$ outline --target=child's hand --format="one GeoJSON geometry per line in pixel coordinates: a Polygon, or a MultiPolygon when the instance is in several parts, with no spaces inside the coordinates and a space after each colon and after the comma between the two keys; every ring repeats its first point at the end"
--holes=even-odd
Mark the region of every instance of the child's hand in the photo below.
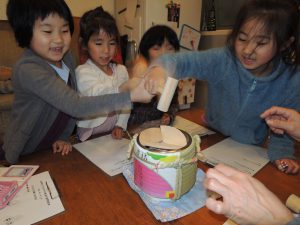
{"type": "Polygon", "coordinates": [[[130,91],[136,88],[141,82],[143,78],[138,77],[134,77],[125,82],[121,85],[119,87],[119,92],[123,92],[130,91]]]}
{"type": "Polygon", "coordinates": [[[299,166],[298,162],[292,159],[279,159],[281,160],[277,160],[276,159],[275,164],[279,170],[287,174],[295,174],[299,172],[299,166]]]}
{"type": "Polygon", "coordinates": [[[116,126],[112,131],[112,133],[111,134],[114,139],[122,139],[122,138],[124,134],[124,130],[120,127],[118,127],[116,126]]]}
{"type": "Polygon", "coordinates": [[[56,153],[61,152],[62,155],[66,155],[70,152],[72,151],[72,147],[71,143],[59,140],[53,143],[55,144],[52,145],[53,151],[53,153],[56,153]]]}
{"type": "Polygon", "coordinates": [[[150,102],[154,95],[150,94],[145,88],[145,79],[141,79],[141,81],[138,85],[138,86],[131,90],[130,95],[132,103],[133,102],[137,102],[146,103],[150,102]]]}
{"type": "Polygon", "coordinates": [[[161,94],[164,88],[166,81],[167,77],[167,73],[163,68],[156,66],[154,67],[150,67],[146,74],[146,80],[145,87],[148,92],[155,95],[160,94],[161,94]]]}
{"type": "Polygon", "coordinates": [[[170,116],[166,113],[164,113],[161,119],[161,124],[164,125],[169,125],[171,121],[171,120],[170,116]]]}
{"type": "Polygon", "coordinates": [[[144,57],[140,56],[136,59],[136,61],[131,73],[130,74],[130,79],[122,84],[119,88],[119,92],[122,92],[129,91],[137,87],[145,76],[145,73],[148,67],[148,64],[144,57]]]}

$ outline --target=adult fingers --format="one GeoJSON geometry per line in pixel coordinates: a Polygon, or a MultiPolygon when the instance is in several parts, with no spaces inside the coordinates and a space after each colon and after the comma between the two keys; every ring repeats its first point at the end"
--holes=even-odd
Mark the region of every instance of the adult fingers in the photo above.
{"type": "MultiPolygon", "coordinates": [[[[237,170],[229,166],[222,164],[218,164],[218,165],[214,167],[215,170],[222,174],[226,176],[232,176],[237,174],[241,174],[242,173],[237,170]]],[[[212,170],[214,169],[210,169],[207,171],[212,170]]]]}
{"type": "Polygon", "coordinates": [[[260,115],[262,119],[263,118],[266,118],[275,114],[278,114],[282,116],[287,118],[289,115],[289,109],[284,108],[276,106],[274,106],[265,111],[260,115]]]}
{"type": "Polygon", "coordinates": [[[206,201],[206,207],[212,211],[218,214],[228,214],[228,212],[226,212],[226,208],[223,202],[219,200],[216,200],[212,198],[208,198],[206,201]]]}
{"type": "Polygon", "coordinates": [[[274,133],[279,134],[284,134],[285,133],[284,130],[275,128],[274,127],[270,127],[270,128],[274,133]]]}
{"type": "Polygon", "coordinates": [[[228,186],[223,184],[220,180],[213,178],[205,178],[204,181],[204,187],[211,191],[215,192],[221,195],[222,196],[224,196],[225,193],[228,193],[228,186]]]}
{"type": "Polygon", "coordinates": [[[266,120],[266,124],[267,122],[268,126],[272,128],[272,130],[275,129],[275,131],[280,130],[284,130],[288,131],[290,130],[290,126],[289,123],[285,122],[287,121],[281,120],[266,120]]]}

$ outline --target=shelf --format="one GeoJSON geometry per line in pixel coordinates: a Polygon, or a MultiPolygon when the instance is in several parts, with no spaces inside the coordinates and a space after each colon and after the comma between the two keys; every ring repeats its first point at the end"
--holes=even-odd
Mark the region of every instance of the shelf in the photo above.
{"type": "Polygon", "coordinates": [[[231,30],[232,29],[225,29],[223,30],[207,31],[201,31],[201,35],[204,36],[213,36],[222,35],[226,35],[230,34],[231,30]]]}

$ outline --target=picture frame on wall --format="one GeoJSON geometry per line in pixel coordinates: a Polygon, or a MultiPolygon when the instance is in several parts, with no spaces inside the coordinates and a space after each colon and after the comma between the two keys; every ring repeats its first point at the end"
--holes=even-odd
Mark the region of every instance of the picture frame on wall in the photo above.
{"type": "Polygon", "coordinates": [[[200,42],[201,35],[200,31],[186,24],[183,24],[181,30],[179,39],[180,43],[180,47],[181,47],[188,50],[197,50],[200,42]]]}

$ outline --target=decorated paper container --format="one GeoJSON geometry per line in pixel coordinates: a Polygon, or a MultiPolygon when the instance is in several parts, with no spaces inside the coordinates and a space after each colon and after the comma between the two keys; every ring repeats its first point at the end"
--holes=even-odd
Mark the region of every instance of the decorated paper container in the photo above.
{"type": "Polygon", "coordinates": [[[142,145],[139,140],[139,135],[134,141],[134,182],[139,188],[150,196],[154,198],[169,200],[174,200],[178,199],[192,188],[196,181],[197,163],[197,149],[199,149],[200,139],[198,136],[193,138],[186,132],[182,131],[186,137],[187,143],[185,147],[175,150],[158,149],[142,145]]]}

